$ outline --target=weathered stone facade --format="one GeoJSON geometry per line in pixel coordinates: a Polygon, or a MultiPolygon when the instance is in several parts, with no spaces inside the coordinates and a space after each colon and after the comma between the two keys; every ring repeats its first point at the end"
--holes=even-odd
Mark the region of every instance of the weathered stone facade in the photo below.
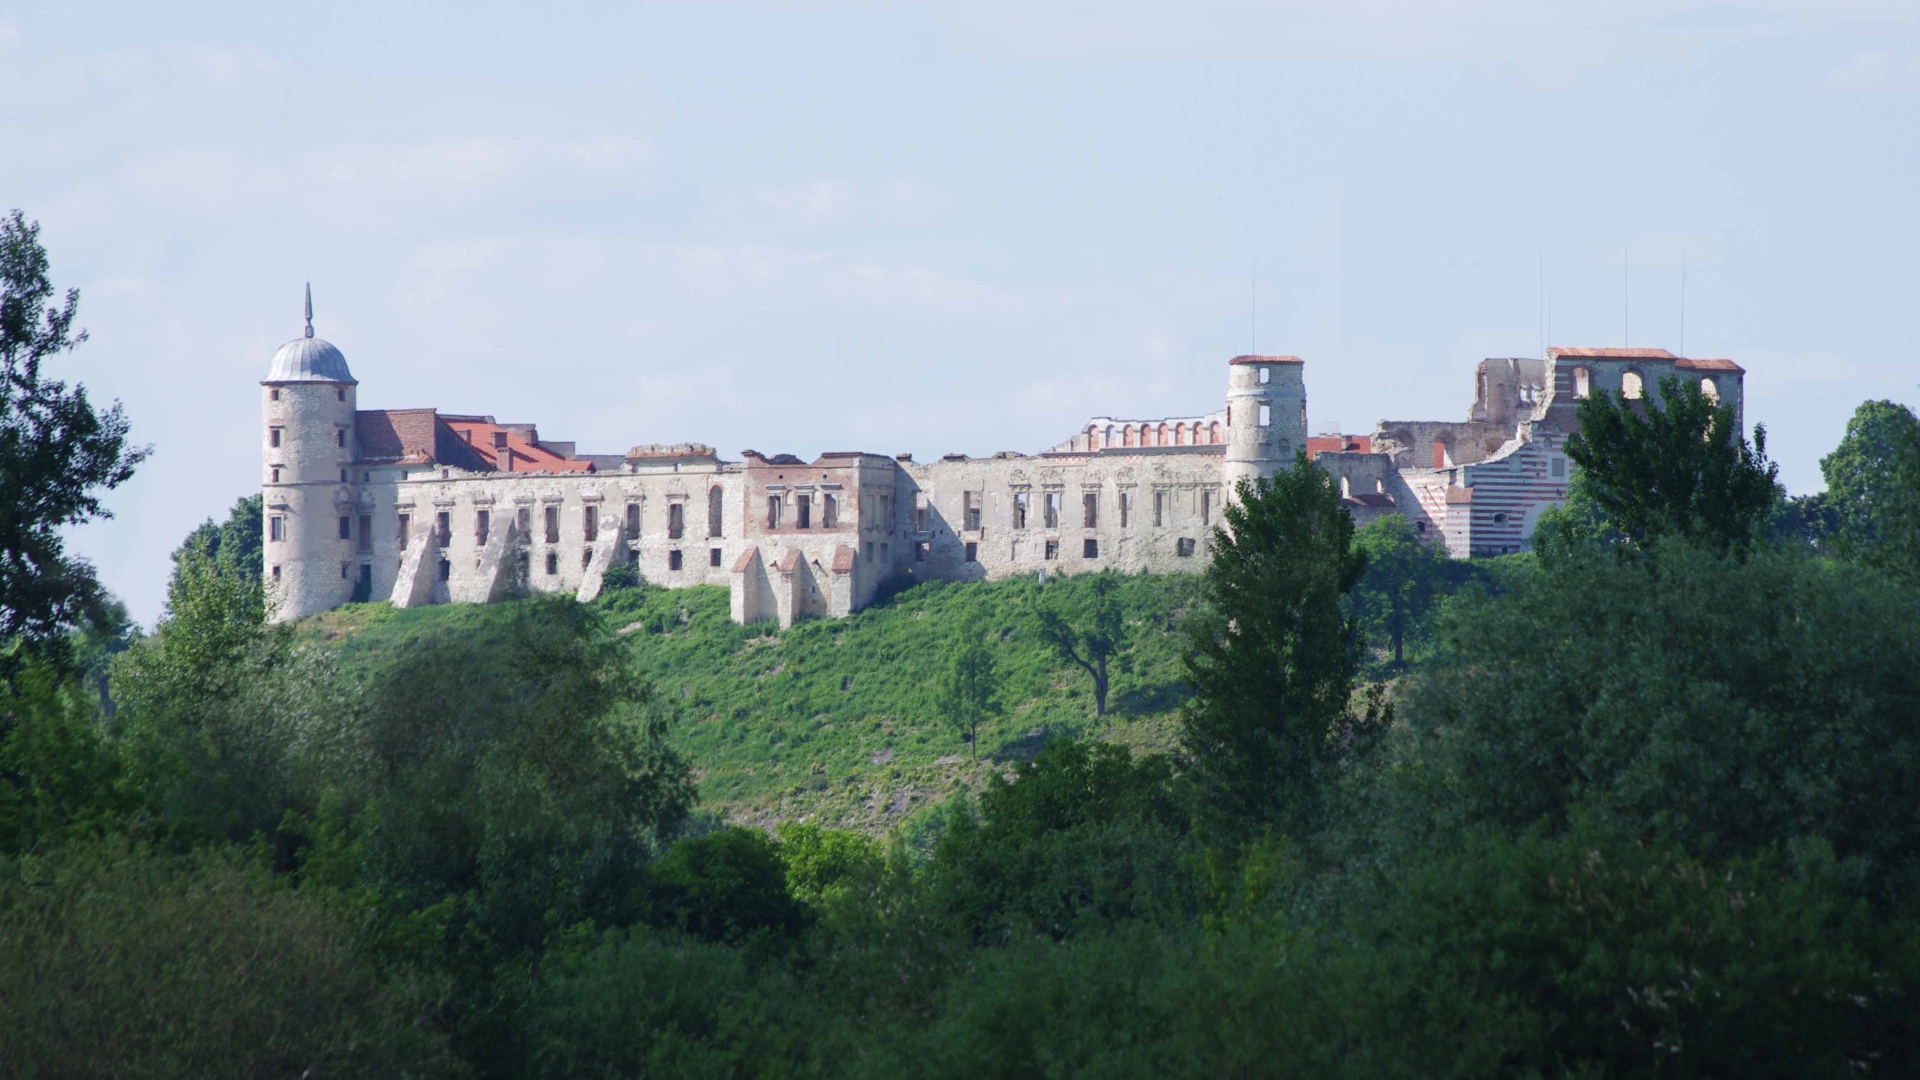
{"type": "Polygon", "coordinates": [[[1466,423],[1380,423],[1373,436],[1308,440],[1303,361],[1291,356],[1240,356],[1230,361],[1226,403],[1216,412],[1144,421],[1097,417],[1069,439],[1039,454],[949,455],[935,461],[852,451],[825,453],[813,460],[748,451],[728,462],[702,444],[638,445],[623,455],[578,454],[572,444],[542,440],[534,426],[427,409],[357,410],[357,386],[337,349],[310,336],[282,348],[262,389],[266,556],[278,619],[296,619],[357,599],[388,598],[397,606],[494,600],[536,593],[567,593],[590,600],[617,559],[633,564],[648,581],[670,587],[725,583],[740,622],[844,616],[869,604],[886,588],[922,580],[978,581],[1052,570],[1196,570],[1204,565],[1209,536],[1238,481],[1268,474],[1304,450],[1341,479],[1348,504],[1360,520],[1398,511],[1455,555],[1493,553],[1523,546],[1540,511],[1565,497],[1565,459],[1560,453],[1577,394],[1639,377],[1650,395],[1668,370],[1703,379],[1738,407],[1741,371],[1728,361],[1688,361],[1657,350],[1552,350],[1545,360],[1486,360],[1472,414],[1466,423]]]}

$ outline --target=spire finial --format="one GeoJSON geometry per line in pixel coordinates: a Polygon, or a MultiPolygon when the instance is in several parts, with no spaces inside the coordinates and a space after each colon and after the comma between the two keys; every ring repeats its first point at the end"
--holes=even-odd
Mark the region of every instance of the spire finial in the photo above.
{"type": "Polygon", "coordinates": [[[305,317],[306,321],[305,332],[305,337],[312,338],[314,334],[312,322],[313,312],[310,281],[306,284],[305,305],[305,317]]]}

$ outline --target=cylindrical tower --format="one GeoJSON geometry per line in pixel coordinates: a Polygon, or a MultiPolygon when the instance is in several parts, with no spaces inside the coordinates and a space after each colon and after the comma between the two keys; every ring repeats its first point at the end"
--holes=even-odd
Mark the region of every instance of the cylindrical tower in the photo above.
{"type": "Polygon", "coordinates": [[[287,622],[348,602],[371,554],[361,537],[357,477],[350,469],[355,457],[356,383],[340,350],[313,334],[310,286],[307,293],[305,335],[282,346],[274,356],[268,377],[262,383],[262,418],[264,556],[271,618],[287,622]]]}
{"type": "Polygon", "coordinates": [[[1232,499],[1241,480],[1250,480],[1290,466],[1296,453],[1305,450],[1307,437],[1306,398],[1303,379],[1304,360],[1290,355],[1240,355],[1229,361],[1225,463],[1222,478],[1232,499]]]}

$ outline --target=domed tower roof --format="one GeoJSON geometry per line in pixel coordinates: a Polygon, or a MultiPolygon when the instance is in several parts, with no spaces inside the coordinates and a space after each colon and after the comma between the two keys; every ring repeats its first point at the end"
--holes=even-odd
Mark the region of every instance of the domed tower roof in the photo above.
{"type": "Polygon", "coordinates": [[[357,384],[350,372],[343,354],[331,343],[315,337],[312,322],[311,285],[307,287],[305,335],[283,345],[274,356],[266,382],[331,382],[357,384]]]}

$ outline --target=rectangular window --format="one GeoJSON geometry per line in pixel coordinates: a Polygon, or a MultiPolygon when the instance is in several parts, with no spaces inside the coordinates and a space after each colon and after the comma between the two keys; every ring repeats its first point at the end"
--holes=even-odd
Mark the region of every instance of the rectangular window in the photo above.
{"type": "Polygon", "coordinates": [[[1133,497],[1131,492],[1120,492],[1119,497],[1119,524],[1122,529],[1130,528],[1131,506],[1133,497]]]}
{"type": "Polygon", "coordinates": [[[372,582],[372,569],[370,564],[363,564],[359,566],[358,578],[359,584],[364,588],[370,590],[372,582]]]}
{"type": "Polygon", "coordinates": [[[582,549],[581,564],[583,570],[588,568],[591,564],[593,556],[593,548],[587,547],[582,549]]]}
{"type": "Polygon", "coordinates": [[[523,507],[516,510],[516,527],[518,539],[521,543],[531,542],[531,513],[530,508],[523,507]]]}
{"type": "Polygon", "coordinates": [[[1193,555],[1195,550],[1195,541],[1190,538],[1179,538],[1176,543],[1176,555],[1182,557],[1189,557],[1193,555]]]}
{"type": "Polygon", "coordinates": [[[967,530],[978,531],[981,527],[982,508],[981,503],[981,493],[969,491],[964,493],[964,526],[967,530]]]}
{"type": "Polygon", "coordinates": [[[916,493],[914,507],[914,532],[924,533],[931,531],[930,512],[927,497],[924,493],[916,493]]]}
{"type": "Polygon", "coordinates": [[[723,516],[724,494],[723,489],[717,485],[710,488],[708,496],[708,538],[720,538],[723,534],[723,516]]]}
{"type": "Polygon", "coordinates": [[[269,517],[269,540],[277,542],[285,541],[285,518],[277,515],[269,517]]]}
{"type": "Polygon", "coordinates": [[[1555,457],[1551,463],[1551,475],[1556,478],[1560,478],[1565,476],[1566,471],[1565,466],[1566,464],[1565,459],[1555,457]]]}
{"type": "Polygon", "coordinates": [[[598,507],[590,504],[583,507],[583,538],[585,542],[593,542],[597,541],[598,519],[598,507]]]}
{"type": "Polygon", "coordinates": [[[342,516],[338,518],[338,533],[339,539],[347,540],[352,538],[351,518],[347,516],[342,516]]]}
{"type": "Polygon", "coordinates": [[[925,541],[916,541],[914,544],[914,562],[925,562],[930,546],[929,542],[925,541]]]}
{"type": "Polygon", "coordinates": [[[445,582],[450,581],[451,562],[446,559],[440,559],[438,565],[438,577],[440,581],[445,582]]]}
{"type": "Polygon", "coordinates": [[[1045,560],[1056,560],[1058,556],[1059,541],[1050,539],[1045,542],[1044,553],[1045,560]]]}
{"type": "Polygon", "coordinates": [[[337,446],[344,448],[346,445],[346,432],[344,428],[336,430],[336,438],[337,446]]]}
{"type": "Polygon", "coordinates": [[[802,529],[809,529],[811,525],[811,510],[812,502],[810,494],[796,493],[795,499],[796,511],[796,527],[802,529]]]}
{"type": "Polygon", "coordinates": [[[544,508],[544,524],[545,542],[551,544],[558,543],[560,539],[560,507],[549,505],[544,508]]]}
{"type": "Polygon", "coordinates": [[[1098,559],[1098,539],[1088,538],[1083,541],[1083,558],[1088,559],[1098,559]]]}
{"type": "Polygon", "coordinates": [[[557,575],[557,553],[550,551],[546,554],[545,561],[545,573],[550,576],[557,575]]]}
{"type": "Polygon", "coordinates": [[[977,562],[978,544],[975,542],[967,542],[965,545],[965,561],[970,563],[977,562]]]}
{"type": "Polygon", "coordinates": [[[684,504],[680,502],[670,502],[668,506],[668,539],[677,540],[683,538],[684,532],[684,504]]]}
{"type": "Polygon", "coordinates": [[[1212,494],[1211,490],[1203,490],[1200,494],[1200,515],[1203,526],[1211,525],[1212,494]]]}
{"type": "Polygon", "coordinates": [[[274,580],[278,581],[281,576],[281,568],[277,563],[271,567],[271,575],[274,580]]]}
{"type": "Polygon", "coordinates": [[[1012,495],[1013,503],[1013,528],[1019,530],[1027,529],[1028,493],[1024,492],[1017,492],[1012,495]]]}
{"type": "Polygon", "coordinates": [[[277,448],[283,446],[283,429],[279,427],[270,428],[270,446],[277,448]]]}
{"type": "Polygon", "coordinates": [[[628,503],[625,511],[626,523],[626,531],[628,539],[635,540],[640,537],[640,528],[641,508],[639,503],[628,503]]]}
{"type": "Polygon", "coordinates": [[[1083,493],[1083,525],[1087,528],[1097,527],[1097,519],[1098,495],[1094,492],[1083,493]]]}
{"type": "Polygon", "coordinates": [[[681,571],[683,564],[683,554],[681,550],[677,549],[673,549],[669,551],[669,570],[674,571],[681,571]]]}
{"type": "Polygon", "coordinates": [[[872,563],[874,559],[874,543],[871,541],[866,541],[864,553],[866,562],[872,563]]]}
{"type": "Polygon", "coordinates": [[[476,511],[475,520],[475,536],[476,546],[485,547],[488,541],[490,529],[490,511],[482,509],[476,511]]]}
{"type": "Polygon", "coordinates": [[[280,483],[280,470],[277,466],[270,470],[270,483],[280,483]]]}
{"type": "Polygon", "coordinates": [[[627,553],[627,564],[634,566],[638,566],[640,559],[640,554],[638,550],[630,549],[627,553]]]}
{"type": "Polygon", "coordinates": [[[407,549],[409,541],[410,514],[402,513],[397,516],[397,522],[396,539],[398,548],[403,551],[407,549]]]}
{"type": "Polygon", "coordinates": [[[1271,425],[1271,406],[1267,404],[1261,404],[1258,408],[1258,426],[1263,427],[1267,427],[1271,425]]]}
{"type": "Polygon", "coordinates": [[[824,493],[823,500],[822,527],[830,529],[836,528],[838,524],[839,496],[835,493],[824,493]]]}
{"type": "Polygon", "coordinates": [[[709,559],[709,565],[712,567],[721,567],[723,554],[721,548],[710,548],[709,559]]]}
{"type": "Polygon", "coordinates": [[[358,528],[359,550],[364,551],[372,551],[372,532],[370,515],[360,515],[358,522],[358,528]]]}
{"type": "Polygon", "coordinates": [[[1162,528],[1166,522],[1166,492],[1156,491],[1153,497],[1153,526],[1162,528]]]}
{"type": "Polygon", "coordinates": [[[880,558],[883,563],[888,562],[890,557],[889,552],[889,543],[883,542],[880,546],[880,558]]]}
{"type": "Polygon", "coordinates": [[[347,578],[349,573],[349,564],[341,564],[340,572],[340,576],[343,580],[347,578]]]}
{"type": "Polygon", "coordinates": [[[1059,525],[1059,519],[1061,499],[1061,493],[1057,491],[1047,491],[1044,496],[1044,529],[1057,529],[1059,525]]]}
{"type": "Polygon", "coordinates": [[[280,400],[280,391],[278,387],[270,389],[270,400],[275,401],[280,400]]]}
{"type": "Polygon", "coordinates": [[[778,495],[768,495],[767,503],[766,528],[771,529],[780,528],[782,498],[778,495]]]}
{"type": "Polygon", "coordinates": [[[438,512],[437,516],[436,525],[437,541],[439,546],[446,547],[450,545],[451,538],[450,519],[450,512],[438,512]]]}

